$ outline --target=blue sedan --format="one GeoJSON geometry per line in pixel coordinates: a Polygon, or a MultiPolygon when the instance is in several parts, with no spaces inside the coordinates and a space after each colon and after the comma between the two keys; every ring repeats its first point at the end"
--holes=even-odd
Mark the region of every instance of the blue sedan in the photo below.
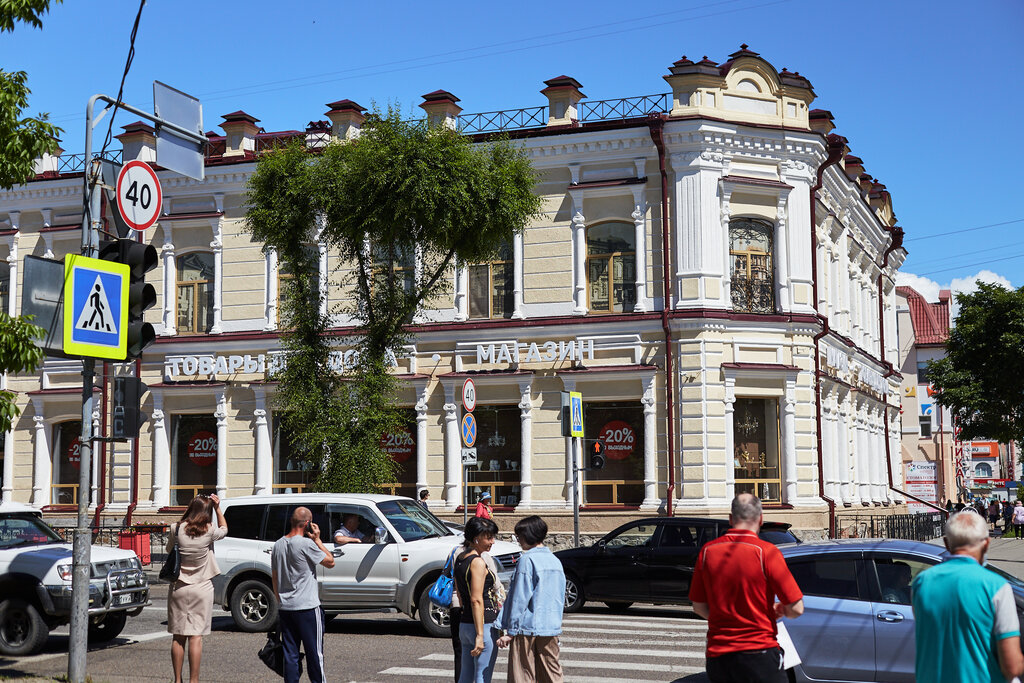
{"type": "MultiPolygon", "coordinates": [[[[793,575],[804,594],[805,614],[796,620],[784,620],[803,663],[791,671],[791,681],[874,682],[914,682],[915,661],[914,618],[910,603],[910,583],[917,574],[949,558],[949,553],[941,546],[922,542],[888,539],[845,539],[832,541],[779,546],[793,575]]],[[[989,565],[989,569],[1005,578],[1013,588],[1019,613],[1024,612],[1024,582],[989,565]]]]}

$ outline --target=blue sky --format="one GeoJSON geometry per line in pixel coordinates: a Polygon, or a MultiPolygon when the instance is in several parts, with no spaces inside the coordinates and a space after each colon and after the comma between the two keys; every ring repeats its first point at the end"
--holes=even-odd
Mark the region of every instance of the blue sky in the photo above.
{"type": "MultiPolygon", "coordinates": [[[[365,105],[393,102],[412,112],[423,94],[440,88],[457,94],[466,113],[542,105],[542,80],[566,73],[580,81],[589,100],[667,92],[666,68],[684,54],[695,60],[705,55],[721,63],[744,42],[780,69],[784,67],[810,78],[818,97],[813,106],[832,110],[838,129],[874,177],[888,186],[910,253],[903,278],[933,298],[941,285],[968,290],[976,275],[1016,286],[1024,285],[1024,209],[1012,198],[1021,196],[1015,139],[1024,104],[1020,74],[1024,4],[1016,0],[987,0],[976,3],[900,0],[830,3],[811,0],[683,0],[648,3],[594,0],[585,3],[515,2],[390,3],[150,0],[144,9],[123,100],[150,110],[154,78],[203,99],[205,128],[215,130],[222,114],[242,109],[257,117],[267,130],[299,129],[324,115],[326,102],[348,98],[365,105]]],[[[94,92],[116,95],[138,4],[133,0],[70,0],[53,8],[39,31],[22,26],[0,37],[0,62],[5,70],[27,70],[32,94],[30,113],[47,112],[65,131],[62,143],[69,153],[83,150],[85,102],[94,92]]],[[[121,114],[116,127],[135,120],[121,114]]]]}

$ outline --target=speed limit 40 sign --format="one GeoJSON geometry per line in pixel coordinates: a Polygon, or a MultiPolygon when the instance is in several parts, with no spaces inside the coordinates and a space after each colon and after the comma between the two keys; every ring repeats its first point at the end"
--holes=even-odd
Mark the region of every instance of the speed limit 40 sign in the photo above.
{"type": "Polygon", "coordinates": [[[125,164],[119,172],[116,185],[116,197],[118,210],[125,223],[133,230],[143,231],[152,226],[160,216],[162,201],[161,187],[156,173],[146,162],[133,160],[125,164]]]}

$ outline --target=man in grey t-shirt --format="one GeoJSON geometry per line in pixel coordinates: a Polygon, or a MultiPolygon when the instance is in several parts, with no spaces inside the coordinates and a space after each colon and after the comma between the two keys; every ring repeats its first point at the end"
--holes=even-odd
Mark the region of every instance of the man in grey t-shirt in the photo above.
{"type": "Polygon", "coordinates": [[[306,653],[307,669],[311,682],[321,683],[325,681],[323,653],[324,617],[320,604],[316,574],[317,564],[333,569],[335,562],[331,553],[321,541],[319,526],[312,522],[312,513],[307,507],[297,507],[293,513],[288,533],[274,544],[271,559],[273,588],[279,604],[279,620],[285,660],[284,678],[286,683],[298,683],[300,677],[299,666],[299,647],[301,642],[306,653]]]}

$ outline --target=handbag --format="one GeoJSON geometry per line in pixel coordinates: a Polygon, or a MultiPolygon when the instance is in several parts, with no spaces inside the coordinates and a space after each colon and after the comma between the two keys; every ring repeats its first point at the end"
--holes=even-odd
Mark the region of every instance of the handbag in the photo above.
{"type": "Polygon", "coordinates": [[[449,556],[443,569],[441,574],[431,587],[428,594],[430,600],[440,607],[445,608],[451,608],[454,585],[452,577],[452,565],[454,554],[459,549],[455,548],[449,556]]]}
{"type": "Polygon", "coordinates": [[[178,580],[181,566],[181,558],[177,540],[177,535],[180,525],[175,525],[172,547],[159,574],[159,578],[172,583],[178,580]]]}
{"type": "MultiPolygon", "coordinates": [[[[267,641],[259,651],[258,656],[265,665],[279,676],[284,677],[284,660],[283,643],[280,636],[279,631],[270,631],[267,635],[267,641]]],[[[302,661],[300,657],[298,661],[299,670],[298,673],[301,678],[302,672],[302,661]]]]}

